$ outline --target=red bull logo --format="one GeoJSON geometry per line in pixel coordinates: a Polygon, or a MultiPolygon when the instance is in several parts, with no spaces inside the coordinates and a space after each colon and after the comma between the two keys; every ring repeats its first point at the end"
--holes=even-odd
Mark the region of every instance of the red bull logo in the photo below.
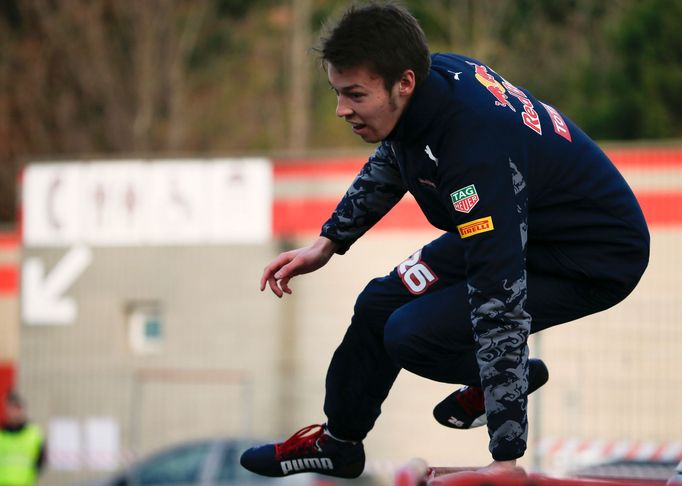
{"type": "Polygon", "coordinates": [[[509,90],[509,92],[522,103],[524,111],[522,114],[522,119],[524,124],[540,135],[542,135],[542,130],[539,118],[533,104],[523,91],[522,91],[504,79],[502,84],[509,90]]]}
{"type": "Polygon", "coordinates": [[[500,82],[497,81],[487,70],[486,66],[470,63],[474,67],[476,79],[496,98],[495,104],[498,106],[504,106],[509,108],[515,112],[515,109],[509,100],[505,89],[500,82]]]}
{"type": "Polygon", "coordinates": [[[488,71],[486,66],[470,63],[468,63],[474,67],[475,77],[496,99],[495,104],[498,106],[506,106],[516,113],[516,110],[509,100],[508,94],[515,97],[521,102],[523,109],[521,116],[523,123],[537,134],[542,135],[542,128],[538,114],[529,98],[521,90],[502,78],[502,82],[497,81],[488,71]]]}

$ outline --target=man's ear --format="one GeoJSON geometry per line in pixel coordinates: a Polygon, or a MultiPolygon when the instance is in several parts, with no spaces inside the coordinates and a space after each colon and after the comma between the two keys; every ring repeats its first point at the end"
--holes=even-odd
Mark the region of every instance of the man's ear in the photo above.
{"type": "Polygon", "coordinates": [[[399,94],[402,96],[409,96],[413,93],[416,86],[416,79],[414,71],[409,69],[404,71],[399,81],[399,94]]]}

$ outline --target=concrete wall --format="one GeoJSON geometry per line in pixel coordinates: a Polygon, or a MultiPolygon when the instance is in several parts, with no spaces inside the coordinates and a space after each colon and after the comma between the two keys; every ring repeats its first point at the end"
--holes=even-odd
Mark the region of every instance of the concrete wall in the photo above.
{"type": "MultiPolygon", "coordinates": [[[[84,272],[69,293],[78,303],[78,318],[72,326],[22,326],[20,387],[29,400],[32,417],[47,428],[51,419],[66,418],[84,421],[92,417],[112,417],[119,423],[123,450],[144,453],[177,440],[216,435],[271,435],[279,419],[274,405],[278,390],[279,329],[277,323],[280,310],[275,300],[263,298],[258,289],[258,280],[263,264],[275,251],[272,247],[198,248],[153,248],[129,250],[95,249],[92,265],[84,272]],[[140,355],[134,353],[129,343],[126,310],[132,303],[149,301],[160,302],[164,318],[162,350],[158,354],[140,355]],[[169,375],[149,374],[150,370],[175,370],[169,375]],[[178,370],[205,370],[185,376],[178,370]]],[[[48,474],[45,484],[56,484],[81,477],[80,471],[48,474]]],[[[41,251],[49,269],[63,252],[41,251]]],[[[25,259],[36,253],[26,251],[25,259]]]]}
{"type": "MultiPolygon", "coordinates": [[[[654,230],[651,264],[640,285],[626,301],[605,312],[550,329],[531,338],[531,355],[542,356],[549,365],[551,380],[530,402],[531,438],[530,449],[522,463],[531,467],[539,436],[610,440],[628,439],[661,443],[676,442],[682,435],[682,383],[680,349],[682,342],[682,303],[679,298],[682,279],[673,269],[682,267],[682,256],[675,250],[682,242],[682,231],[676,230],[654,230]],[[542,409],[536,407],[539,396],[542,409]]],[[[302,331],[299,369],[302,405],[297,414],[300,426],[322,416],[320,410],[324,397],[324,364],[335,348],[350,317],[354,297],[371,277],[385,274],[433,235],[394,235],[364,238],[345,257],[335,257],[323,271],[306,276],[294,284],[299,294],[297,303],[302,331]]],[[[462,432],[443,428],[431,416],[432,407],[453,390],[452,386],[428,381],[403,370],[383,408],[384,412],[366,443],[369,455],[373,460],[391,463],[418,456],[440,464],[483,464],[489,461],[486,428],[462,432]]],[[[544,458],[543,467],[553,468],[551,458],[544,458]]]]}
{"type": "MultiPolygon", "coordinates": [[[[281,250],[277,245],[189,248],[95,249],[93,262],[70,291],[80,307],[76,324],[63,326],[22,326],[20,386],[30,401],[32,416],[46,427],[54,417],[69,417],[84,421],[89,417],[111,416],[120,424],[122,450],[143,453],[175,441],[211,435],[249,435],[284,438],[306,424],[323,422],[324,379],[327,365],[349,322],[355,297],[371,277],[383,275],[438,233],[367,235],[344,257],[335,256],[323,270],[292,280],[294,295],[281,299],[257,289],[263,266],[281,250]],[[159,354],[138,356],[131,350],[127,336],[126,307],[140,301],[159,301],[164,314],[163,347],[159,354]],[[198,374],[183,374],[178,370],[205,370],[198,374]],[[149,370],[174,370],[170,375],[149,370]]],[[[542,390],[542,407],[537,418],[536,397],[531,398],[532,434],[584,437],[588,439],[633,438],[672,442],[682,436],[682,381],[680,358],[682,304],[679,300],[681,257],[682,230],[654,231],[651,265],[640,286],[627,301],[607,312],[543,332],[539,349],[551,369],[551,382],[542,390]]],[[[431,418],[431,408],[454,388],[402,372],[366,445],[374,470],[417,456],[442,464],[482,464],[488,461],[486,429],[461,432],[443,428],[431,418]]],[[[71,472],[49,471],[43,484],[69,484],[76,479],[101,474],[84,468],[71,472]]],[[[60,258],[64,251],[40,250],[49,266],[60,258]]],[[[531,465],[533,442],[524,463],[531,465]]],[[[38,253],[27,249],[24,258],[38,253]]]]}
{"type": "MultiPolygon", "coordinates": [[[[18,311],[18,295],[17,290],[13,281],[9,281],[0,283],[0,316],[0,363],[12,363],[17,358],[19,350],[19,330],[17,326],[19,316],[18,311]]],[[[20,260],[20,252],[17,243],[6,244],[0,244],[0,268],[3,270],[1,278],[7,278],[7,280],[14,280],[13,275],[15,275],[16,268],[20,260]]]]}
{"type": "MultiPolygon", "coordinates": [[[[32,417],[48,430],[61,419],[85,429],[90,420],[104,417],[114,422],[120,434],[119,464],[164,445],[192,438],[217,435],[286,438],[304,425],[323,422],[324,380],[328,363],[350,320],[356,296],[370,279],[384,274],[439,234],[408,223],[409,231],[371,231],[343,257],[335,256],[323,270],[292,280],[294,295],[280,299],[257,288],[263,267],[283,249],[308,244],[316,235],[252,246],[159,247],[93,248],[93,261],[66,292],[79,308],[74,324],[54,326],[18,324],[17,297],[0,303],[0,317],[14,322],[2,323],[1,353],[18,357],[19,386],[28,400],[32,417]],[[129,338],[130,308],[157,305],[162,315],[162,343],[159,353],[136,353],[129,338]]],[[[682,263],[679,194],[681,180],[680,166],[661,162],[655,171],[626,164],[626,176],[657,220],[652,230],[652,262],[639,287],[625,302],[606,312],[548,330],[531,338],[531,355],[542,356],[550,368],[551,381],[530,399],[531,447],[521,463],[558,471],[569,465],[544,452],[538,438],[575,438],[585,441],[645,440],[650,452],[662,445],[679,443],[682,433],[682,358],[682,304],[680,297],[682,263]]],[[[441,427],[431,416],[432,407],[453,390],[452,386],[436,383],[402,372],[366,445],[370,470],[389,473],[392,466],[415,456],[448,465],[477,465],[489,462],[486,428],[462,432],[441,427]]],[[[275,200],[289,204],[287,216],[292,228],[318,230],[318,214],[328,214],[328,206],[305,206],[305,198],[334,204],[352,176],[335,170],[313,178],[286,172],[275,185],[275,200]]],[[[42,483],[57,486],[104,473],[88,465],[88,457],[78,457],[79,464],[71,471],[50,468],[42,483]]],[[[68,250],[25,248],[21,260],[40,257],[49,273],[68,250]]],[[[397,219],[413,213],[398,210],[392,214],[397,219]]]]}

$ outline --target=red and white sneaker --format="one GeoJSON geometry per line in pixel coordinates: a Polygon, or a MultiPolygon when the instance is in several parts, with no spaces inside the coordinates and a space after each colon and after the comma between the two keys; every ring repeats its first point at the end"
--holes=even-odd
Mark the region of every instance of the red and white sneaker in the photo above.
{"type": "Polygon", "coordinates": [[[242,466],[250,471],[264,476],[275,477],[282,477],[298,473],[311,472],[343,478],[356,478],[363,472],[365,461],[364,449],[362,443],[338,440],[331,436],[324,425],[312,425],[301,429],[283,443],[273,443],[251,448],[243,453],[240,461],[242,466]]]}
{"type": "MultiPolygon", "coordinates": [[[[434,418],[441,424],[447,427],[459,429],[468,429],[478,427],[487,424],[487,420],[484,401],[483,391],[480,386],[463,386],[448,396],[435,407],[433,411],[434,418]]],[[[532,393],[546,383],[549,377],[547,367],[540,359],[529,359],[529,385],[528,394],[532,393]]]]}

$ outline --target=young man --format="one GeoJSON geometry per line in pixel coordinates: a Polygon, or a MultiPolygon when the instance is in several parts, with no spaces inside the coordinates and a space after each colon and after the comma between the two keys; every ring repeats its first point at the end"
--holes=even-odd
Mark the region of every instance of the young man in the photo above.
{"type": "Polygon", "coordinates": [[[528,334],[610,308],[631,293],[648,264],[649,235],[640,207],[626,182],[600,149],[564,115],[509,82],[480,61],[455,54],[429,54],[424,35],[415,19],[400,6],[374,5],[349,9],[323,40],[321,51],[331,87],[338,97],[337,112],[365,142],[379,144],[327,222],[318,240],[309,246],[281,254],[264,269],[261,291],[267,284],[278,297],[290,292],[289,279],[324,267],[334,253],[342,254],[409,191],[431,223],[446,232],[398,265],[388,276],[372,280],[358,297],[348,331],[333,357],[326,378],[325,425],[306,427],[285,442],[250,449],[242,455],[242,466],[261,475],[280,476],[310,471],[341,477],[356,477],[365,467],[362,442],[380,414],[380,408],[401,367],[432,380],[465,385],[435,407],[434,416],[441,424],[457,429],[487,424],[493,461],[484,471],[510,471],[527,447],[527,394],[548,380],[543,362],[528,359],[528,334]]]}

